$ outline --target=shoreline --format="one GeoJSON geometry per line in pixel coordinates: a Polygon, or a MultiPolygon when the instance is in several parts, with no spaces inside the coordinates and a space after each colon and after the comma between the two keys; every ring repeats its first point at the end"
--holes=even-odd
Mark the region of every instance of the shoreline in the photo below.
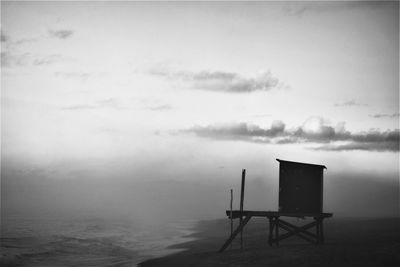
{"type": "Polygon", "coordinates": [[[141,262],[149,259],[162,257],[182,251],[182,249],[173,248],[174,245],[184,243],[194,239],[190,237],[198,221],[181,221],[143,227],[129,220],[108,220],[96,218],[75,219],[57,218],[39,218],[35,219],[18,217],[14,218],[10,217],[3,221],[0,240],[1,244],[0,266],[117,266],[136,266],[141,262]]]}
{"type": "MultiPolygon", "coordinates": [[[[230,230],[230,221],[226,219],[219,219],[204,221],[199,221],[195,228],[196,232],[186,237],[195,238],[190,241],[174,245],[169,248],[185,250],[162,257],[142,261],[138,266],[142,267],[165,266],[264,266],[268,265],[277,266],[394,266],[400,266],[400,218],[338,218],[334,217],[325,221],[325,233],[326,239],[324,244],[320,245],[311,244],[297,238],[291,238],[282,242],[279,247],[268,245],[268,230],[266,220],[261,218],[253,220],[245,227],[243,235],[244,249],[240,250],[238,239],[232,241],[232,247],[221,253],[216,252],[229,236],[230,230]]],[[[293,220],[299,224],[305,224],[300,220],[293,220]]],[[[236,219],[234,228],[237,224],[236,219]]]]}

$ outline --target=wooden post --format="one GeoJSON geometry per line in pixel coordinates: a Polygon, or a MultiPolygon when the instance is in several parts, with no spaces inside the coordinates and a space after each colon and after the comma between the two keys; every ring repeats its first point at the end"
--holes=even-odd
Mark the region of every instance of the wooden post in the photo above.
{"type": "Polygon", "coordinates": [[[247,215],[243,221],[233,233],[220,249],[219,252],[223,252],[226,248],[233,240],[239,232],[241,232],[245,225],[248,223],[252,216],[250,215],[247,215]]]}
{"type": "MultiPolygon", "coordinates": [[[[231,196],[230,203],[230,219],[231,233],[230,233],[232,237],[233,231],[233,211],[232,213],[233,205],[233,189],[231,189],[230,192],[231,196]]],[[[232,248],[232,244],[231,247],[229,248],[232,248]]]]}
{"type": "Polygon", "coordinates": [[[277,246],[279,246],[279,222],[278,217],[275,217],[275,232],[276,240],[275,238],[277,246]]]}
{"type": "Polygon", "coordinates": [[[316,233],[317,237],[316,240],[317,238],[316,242],[317,244],[320,243],[321,239],[320,230],[320,220],[319,218],[315,218],[313,219],[317,222],[316,227],[316,233]]]}
{"type": "Polygon", "coordinates": [[[273,242],[272,244],[273,238],[273,230],[274,226],[273,221],[273,217],[268,217],[269,221],[269,245],[272,246],[273,242]]]}
{"type": "MultiPolygon", "coordinates": [[[[242,174],[241,187],[241,191],[240,208],[240,224],[242,224],[243,218],[242,214],[243,210],[244,198],[245,180],[246,170],[244,169],[242,169],[242,174]]],[[[243,248],[243,229],[242,227],[240,234],[240,243],[241,251],[243,248]]]]}
{"type": "Polygon", "coordinates": [[[324,239],[323,226],[323,218],[321,218],[320,221],[320,237],[321,243],[324,243],[324,239]]]}

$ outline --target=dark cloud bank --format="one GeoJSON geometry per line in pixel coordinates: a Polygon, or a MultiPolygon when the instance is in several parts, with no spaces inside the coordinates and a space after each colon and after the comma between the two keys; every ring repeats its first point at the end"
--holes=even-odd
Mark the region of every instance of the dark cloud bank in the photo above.
{"type": "Polygon", "coordinates": [[[264,72],[252,77],[247,77],[234,72],[211,71],[189,72],[177,72],[157,69],[153,69],[149,73],[153,75],[185,82],[197,89],[210,91],[238,93],[246,93],[258,91],[268,91],[279,86],[280,84],[278,79],[272,76],[270,72],[264,72]]]}
{"type": "Polygon", "coordinates": [[[325,124],[323,120],[318,118],[311,118],[305,122],[302,126],[288,130],[282,121],[274,121],[269,128],[262,128],[257,125],[244,123],[221,124],[217,125],[197,126],[184,130],[184,132],[192,132],[199,136],[217,139],[238,140],[253,142],[277,144],[318,144],[318,146],[312,148],[318,150],[336,151],[355,150],[378,151],[388,151],[399,152],[399,129],[383,131],[373,130],[366,132],[353,133],[346,130],[342,124],[337,127],[333,127],[325,124]]]}

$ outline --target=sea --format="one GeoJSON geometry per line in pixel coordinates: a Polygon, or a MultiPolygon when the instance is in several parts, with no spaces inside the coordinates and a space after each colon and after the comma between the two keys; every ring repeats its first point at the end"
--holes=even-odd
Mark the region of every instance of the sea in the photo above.
{"type": "Polygon", "coordinates": [[[179,252],[184,249],[170,248],[174,245],[194,240],[191,235],[195,232],[196,222],[189,220],[148,225],[137,224],[134,219],[117,219],[89,217],[83,218],[46,218],[42,217],[32,218],[25,218],[17,216],[9,216],[1,218],[1,255],[0,266],[7,266],[92,266],[135,266],[145,260],[160,257],[179,252]]]}

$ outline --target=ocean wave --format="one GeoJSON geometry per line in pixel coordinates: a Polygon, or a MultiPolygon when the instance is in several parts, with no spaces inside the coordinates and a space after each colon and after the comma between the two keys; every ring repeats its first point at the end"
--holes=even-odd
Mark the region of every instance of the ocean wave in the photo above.
{"type": "Polygon", "coordinates": [[[189,240],[190,228],[193,224],[182,223],[168,224],[163,227],[144,229],[133,227],[131,223],[109,222],[98,220],[54,221],[52,223],[36,221],[23,221],[19,220],[12,222],[18,224],[11,227],[5,227],[1,239],[2,256],[0,262],[2,266],[124,266],[135,266],[140,262],[149,258],[162,256],[180,251],[176,249],[168,249],[169,246],[189,240]]]}

